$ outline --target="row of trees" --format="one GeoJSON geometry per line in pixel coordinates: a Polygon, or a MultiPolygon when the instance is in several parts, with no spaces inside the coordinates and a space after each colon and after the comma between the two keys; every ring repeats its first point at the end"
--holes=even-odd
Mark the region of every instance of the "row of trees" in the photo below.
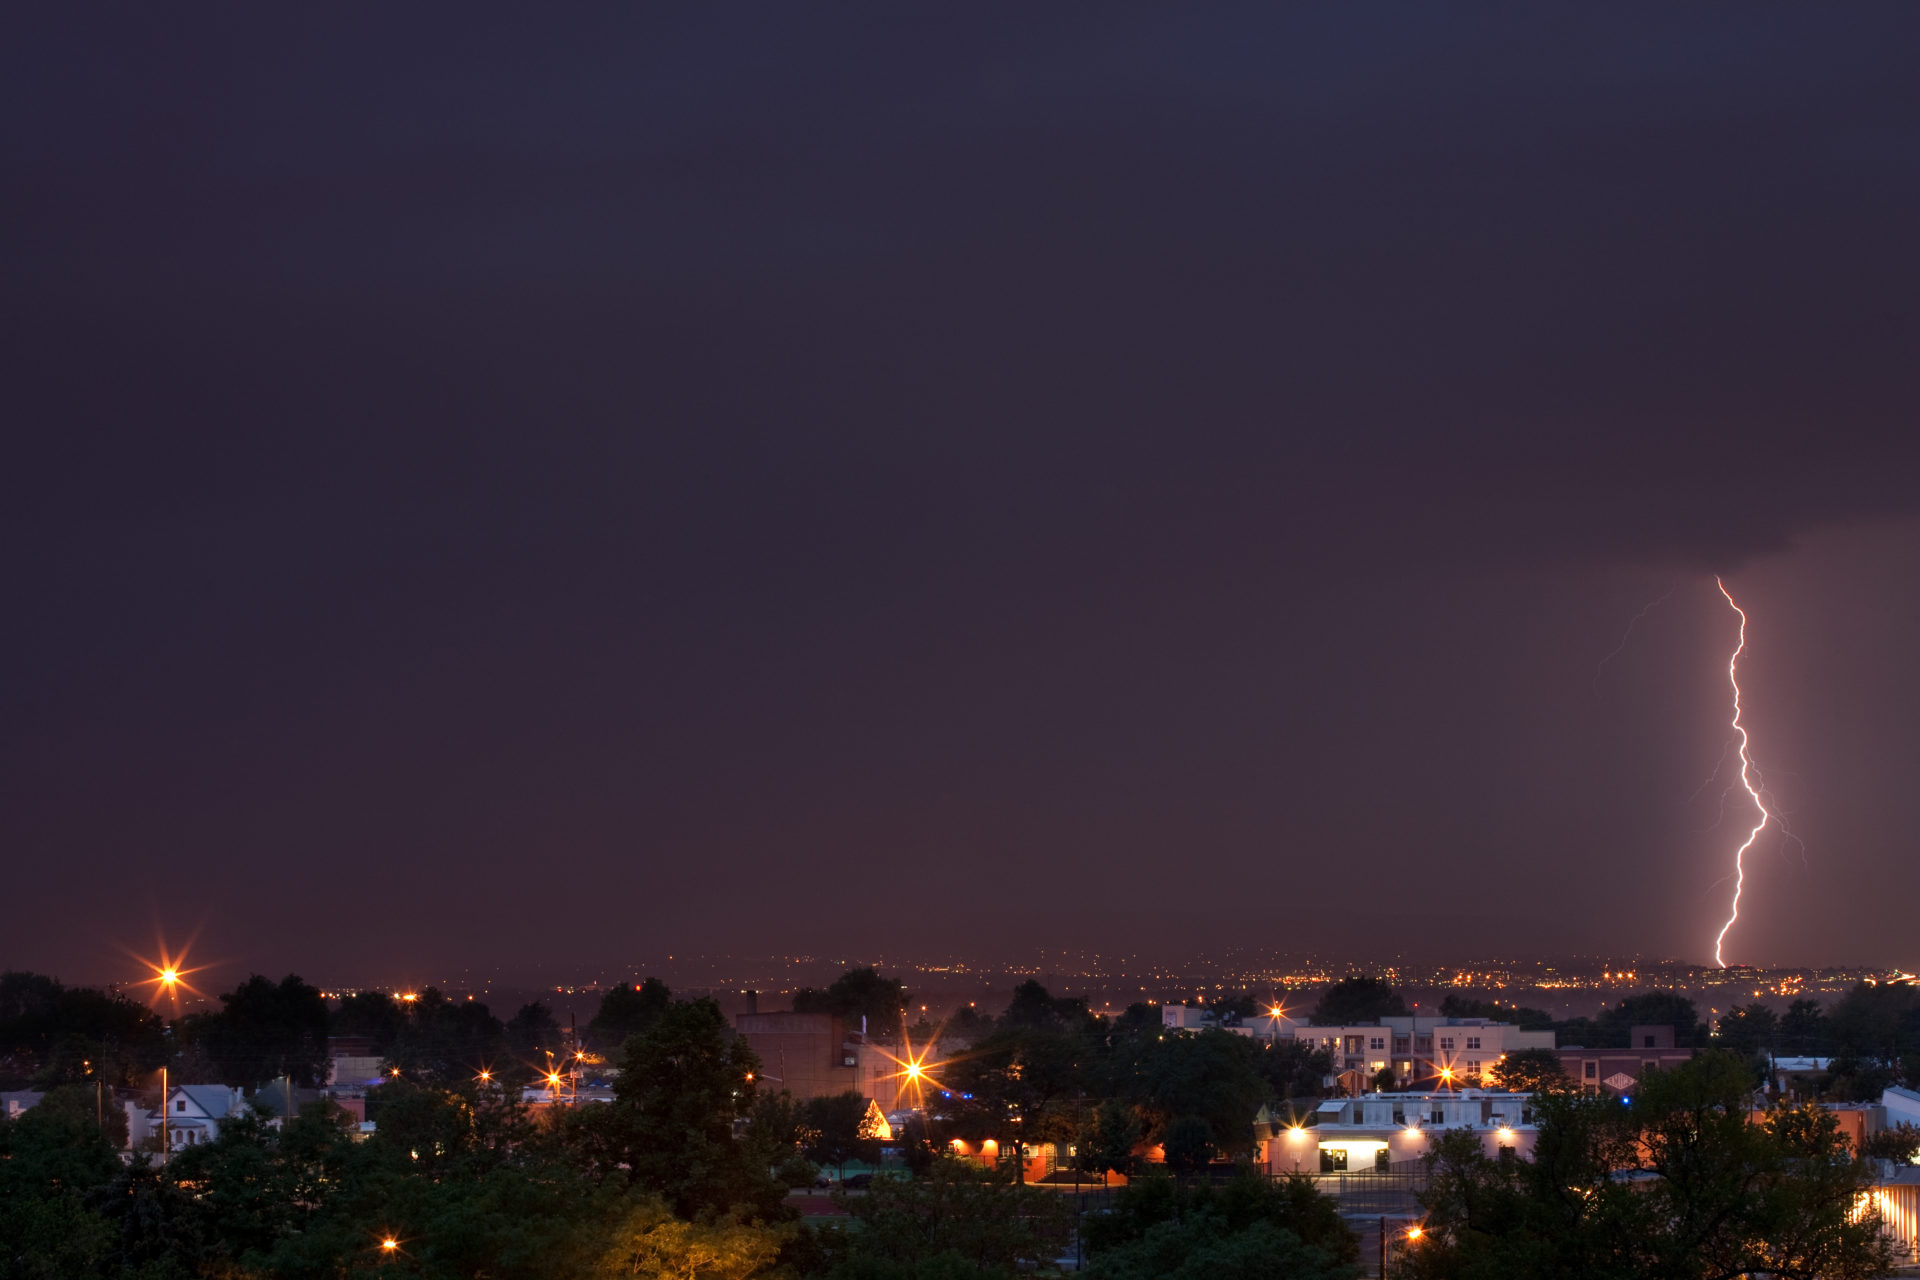
{"type": "MultiPolygon", "coordinates": [[[[377,991],[348,996],[331,1009],[319,990],[293,974],[277,981],[255,974],[219,998],[220,1008],[189,1013],[169,1023],[154,1011],[117,993],[69,987],[43,975],[13,972],[0,975],[0,1087],[12,1089],[82,1083],[146,1089],[163,1064],[173,1066],[176,1080],[249,1086],[285,1076],[303,1087],[321,1084],[326,1072],[328,1036],[366,1037],[377,1055],[419,1079],[456,1080],[487,1069],[503,1080],[529,1078],[562,1043],[561,1029],[549,1008],[538,1002],[524,1005],[504,1023],[478,1000],[454,1001],[431,987],[407,1002],[377,991]]],[[[624,986],[609,994],[595,1023],[603,1043],[615,1050],[657,1018],[671,998],[664,985],[652,980],[638,993],[624,986]]]]}
{"type": "MultiPolygon", "coordinates": [[[[831,1154],[832,1134],[848,1127],[842,1101],[757,1093],[758,1062],[711,1000],[670,1000],[621,1053],[614,1102],[534,1115],[497,1086],[402,1077],[384,1085],[378,1132],[357,1142],[326,1103],[309,1106],[281,1130],[249,1117],[224,1125],[217,1141],[188,1149],[158,1168],[143,1154],[123,1166],[89,1087],[63,1085],[17,1121],[0,1121],[0,1275],[157,1280],[387,1276],[562,1279],[593,1276],[822,1276],[842,1280],[981,1280],[1049,1269],[1072,1242],[1070,1202],[994,1171],[939,1155],[923,1131],[908,1138],[920,1176],[877,1182],[871,1195],[845,1198],[851,1229],[808,1229],[786,1205],[784,1179],[805,1154],[831,1154]]],[[[1274,1187],[1250,1174],[1222,1191],[1144,1184],[1089,1240],[1097,1275],[1220,1274],[1206,1259],[1276,1256],[1309,1266],[1284,1272],[1311,1280],[1346,1280],[1355,1246],[1330,1205],[1304,1185],[1274,1187]],[[1171,1273],[1163,1264],[1177,1253],[1201,1260],[1171,1273]]]]}
{"type": "MultiPolygon", "coordinates": [[[[711,1001],[670,1001],[622,1053],[615,1102],[534,1117],[500,1089],[399,1080],[388,1085],[378,1133],[357,1143],[322,1103],[279,1131],[245,1119],[160,1168],[117,1160],[90,1089],[67,1085],[0,1131],[0,1275],[129,1279],[384,1276],[467,1278],[628,1276],[829,1277],[833,1280],[983,1280],[1049,1269],[1071,1244],[1068,1200],[941,1155],[918,1134],[908,1139],[921,1173],[842,1200],[854,1217],[850,1230],[808,1228],[785,1203],[779,1171],[802,1155],[826,1109],[756,1092],[757,1062],[711,1001]]],[[[1438,1144],[1421,1237],[1402,1250],[1397,1273],[1422,1280],[1572,1275],[1633,1280],[1755,1274],[1842,1277],[1874,1275],[1889,1261],[1872,1215],[1859,1213],[1868,1175],[1818,1108],[1779,1108],[1751,1123],[1751,1080],[1739,1056],[1717,1051],[1645,1080],[1629,1105],[1554,1092],[1538,1102],[1541,1133],[1531,1161],[1487,1158],[1477,1143],[1454,1135],[1438,1144]]],[[[1358,1249],[1333,1204],[1307,1184],[1244,1173],[1221,1184],[1146,1172],[1082,1232],[1092,1276],[1120,1280],[1151,1276],[1352,1280],[1358,1249]]],[[[1153,1079],[1132,1104],[1184,1122],[1181,1108],[1232,1079],[1207,1074],[1229,1058],[1177,1056],[1154,1046],[1249,1044],[1233,1035],[1166,1036],[1087,1021],[1076,1007],[1030,990],[990,1036],[1037,1072],[1050,1067],[1024,1053],[1051,1036],[1153,1079]]]]}
{"type": "Polygon", "coordinates": [[[1741,1056],[1714,1049],[1672,1070],[1647,1073],[1628,1104],[1559,1090],[1535,1100],[1539,1136],[1530,1160],[1492,1159],[1470,1132],[1444,1133],[1429,1161],[1431,1176],[1420,1233],[1403,1237],[1397,1274],[1407,1280],[1510,1280],[1515,1277],[1581,1277],[1596,1280],[1688,1280],[1755,1275],[1842,1280],[1888,1274],[1893,1251],[1868,1197],[1872,1173],[1849,1149],[1831,1114],[1812,1104],[1776,1107],[1754,1122],[1752,1079],[1741,1056]]]}

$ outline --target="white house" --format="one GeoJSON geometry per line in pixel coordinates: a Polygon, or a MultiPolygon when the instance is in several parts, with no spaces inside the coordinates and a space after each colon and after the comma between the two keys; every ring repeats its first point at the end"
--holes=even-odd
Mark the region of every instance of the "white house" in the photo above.
{"type": "Polygon", "coordinates": [[[1532,1095],[1466,1089],[1455,1092],[1387,1092],[1322,1102],[1310,1125],[1269,1123],[1261,1134],[1272,1173],[1384,1171],[1418,1162],[1431,1151],[1433,1142],[1446,1130],[1473,1132],[1489,1156],[1529,1157],[1539,1134],[1531,1107],[1532,1095]]]}
{"type": "Polygon", "coordinates": [[[9,1091],[0,1093],[0,1108],[9,1120],[17,1119],[23,1114],[35,1106],[44,1098],[44,1093],[39,1091],[9,1091]]]}
{"type": "MultiPolygon", "coordinates": [[[[250,1104],[240,1089],[219,1085],[179,1085],[171,1088],[165,1103],[165,1127],[169,1149],[174,1151],[216,1140],[222,1123],[245,1114],[250,1104]]],[[[158,1111],[148,1115],[147,1128],[149,1133],[159,1133],[162,1128],[162,1116],[158,1111]]]]}
{"type": "Polygon", "coordinates": [[[1884,1128],[1895,1128],[1904,1123],[1920,1129],[1920,1092],[1900,1087],[1886,1087],[1883,1092],[1880,1104],[1884,1111],[1884,1128]]]}

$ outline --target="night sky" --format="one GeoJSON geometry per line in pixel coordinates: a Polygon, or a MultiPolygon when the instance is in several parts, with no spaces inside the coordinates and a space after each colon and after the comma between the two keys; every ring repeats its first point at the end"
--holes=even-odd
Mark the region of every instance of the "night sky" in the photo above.
{"type": "Polygon", "coordinates": [[[158,928],[236,966],[343,980],[471,967],[578,970],[679,951],[1018,956],[1046,946],[1188,954],[1232,943],[1355,957],[1632,953],[1709,960],[1749,808],[1703,785],[1729,733],[1727,582],[1752,617],[1743,674],[1755,754],[1805,848],[1762,836],[1728,958],[1758,963],[1919,962],[1911,919],[1920,880],[1920,607],[1920,5],[1784,8],[1331,6],[1324,11],[699,5],[497,20],[469,7],[16,8],[0,19],[0,399],[7,425],[0,477],[0,965],[110,979],[158,928]]]}

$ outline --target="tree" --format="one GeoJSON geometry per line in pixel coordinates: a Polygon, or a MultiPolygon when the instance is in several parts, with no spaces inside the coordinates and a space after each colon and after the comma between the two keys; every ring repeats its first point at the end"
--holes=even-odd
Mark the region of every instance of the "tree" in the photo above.
{"type": "Polygon", "coordinates": [[[1890,1250],[1876,1212],[1859,1210],[1871,1173],[1851,1157],[1831,1115],[1815,1107],[1773,1109],[1760,1124],[1750,1120],[1751,1081],[1739,1056],[1715,1051],[1645,1078],[1629,1104],[1567,1092],[1545,1095],[1537,1105],[1541,1129],[1531,1160],[1492,1159],[1471,1134],[1445,1133],[1429,1158],[1430,1186],[1421,1199],[1428,1212],[1422,1239],[1406,1251],[1399,1273],[1411,1279],[1478,1280],[1520,1275],[1717,1280],[1752,1273],[1801,1280],[1874,1276],[1886,1268],[1890,1250]]]}
{"type": "Polygon", "coordinates": [[[869,1194],[840,1200],[859,1228],[846,1238],[846,1256],[832,1274],[850,1277],[901,1277],[925,1274],[958,1277],[1017,1276],[1024,1269],[1051,1264],[1070,1239],[1072,1206],[1058,1194],[1018,1184],[1010,1174],[983,1169],[944,1155],[936,1160],[924,1178],[876,1180],[869,1194]]]}
{"type": "Polygon", "coordinates": [[[464,1087],[483,1070],[490,1070],[506,1056],[505,1030],[485,1004],[474,1000],[453,1001],[436,988],[428,987],[411,1004],[410,1018],[389,1051],[388,1060],[411,1076],[454,1087],[464,1087]]]}
{"type": "Polygon", "coordinates": [[[1839,999],[1828,1016],[1832,1041],[1841,1052],[1885,1063],[1895,1063],[1904,1055],[1920,1047],[1920,988],[1908,983],[1869,983],[1861,982],[1839,999]]]}
{"type": "Polygon", "coordinates": [[[647,977],[638,990],[623,982],[610,989],[602,998],[601,1004],[586,1029],[587,1040],[602,1053],[616,1054],[624,1048],[630,1038],[649,1031],[672,1002],[671,990],[659,978],[647,977]]]}
{"type": "Polygon", "coordinates": [[[1718,1020],[1717,1047],[1749,1057],[1770,1049],[1776,1041],[1778,1030],[1778,1016],[1764,1004],[1754,1003],[1733,1008],[1718,1020]]]}
{"type": "Polygon", "coordinates": [[[0,974],[0,1090],[102,1081],[108,1086],[136,1084],[166,1061],[166,1047],[162,1023],[151,1011],[117,994],[85,988],[70,988],[45,975],[19,971],[0,974]]]}
{"type": "Polygon", "coordinates": [[[548,1007],[537,1001],[521,1007],[505,1025],[506,1048],[520,1062],[538,1065],[544,1062],[549,1052],[559,1053],[563,1046],[563,1032],[548,1007]]]}
{"type": "Polygon", "coordinates": [[[1653,991],[1628,997],[1601,1013],[1598,1024],[1608,1047],[1628,1047],[1632,1026],[1673,1026],[1676,1046],[1706,1045],[1706,1028],[1701,1024],[1696,1007],[1692,1001],[1673,992],[1653,991]]]}
{"type": "Polygon", "coordinates": [[[941,1082],[950,1095],[942,1104],[949,1133],[969,1140],[994,1139],[1002,1144],[1004,1155],[1010,1157],[1020,1144],[1071,1140],[1079,1129],[1093,1043],[1084,1037],[1056,1031],[1004,1029],[977,1041],[966,1056],[944,1067],[941,1082]]]}
{"type": "Polygon", "coordinates": [[[0,1115],[0,1275],[50,1278],[92,1275],[112,1255],[112,1231],[87,1208],[89,1194],[109,1181],[119,1171],[116,1156],[89,1111],[83,1118],[58,1105],[49,1111],[44,1102],[13,1121],[0,1115]]]}
{"type": "Polygon", "coordinates": [[[1457,1018],[1479,1018],[1506,1023],[1528,1030],[1551,1030],[1556,1026],[1552,1015],[1541,1010],[1520,1006],[1516,1003],[1503,1004],[1498,1000],[1483,1001],[1453,994],[1443,997],[1440,1007],[1441,1016],[1457,1018]]]}
{"type": "Polygon", "coordinates": [[[1265,1053],[1253,1039],[1218,1030],[1207,1030],[1195,1035],[1178,1035],[1146,1042],[1137,1056],[1116,1060],[1117,1081],[1150,1121],[1151,1132],[1164,1142],[1176,1120],[1191,1116],[1206,1121],[1213,1146],[1223,1155],[1236,1158],[1251,1155],[1255,1147],[1252,1120],[1269,1093],[1259,1067],[1265,1053]]]}
{"type": "Polygon", "coordinates": [[[236,1086],[254,1086],[285,1075],[298,1085],[312,1088],[322,1082],[327,1065],[328,1014],[320,991],[291,973],[277,983],[257,973],[220,998],[223,1008],[220,1012],[191,1015],[179,1021],[182,1038],[197,1046],[217,1067],[223,1083],[236,1086]]]}
{"type": "Polygon", "coordinates": [[[1385,982],[1370,976],[1358,976],[1335,983],[1322,994],[1311,1016],[1313,1024],[1333,1026],[1373,1022],[1384,1016],[1406,1016],[1409,1011],[1402,997],[1385,982]]]}
{"type": "Polygon", "coordinates": [[[1113,1040],[1156,1038],[1165,1026],[1159,1005],[1143,1002],[1136,1002],[1129,1005],[1118,1018],[1114,1020],[1111,1029],[1113,1040]]]}
{"type": "Polygon", "coordinates": [[[880,976],[872,966],[849,970],[823,991],[809,987],[798,990],[793,998],[793,1010],[798,1013],[821,1013],[839,1016],[852,1028],[858,1028],[864,1018],[867,1034],[872,1038],[892,1041],[900,1039],[905,996],[901,981],[880,976]]]}
{"type": "Polygon", "coordinates": [[[1513,1092],[1537,1092],[1568,1087],[1570,1083],[1557,1053],[1550,1049],[1532,1048],[1508,1052],[1488,1070],[1488,1082],[1492,1087],[1513,1092]]]}
{"type": "Polygon", "coordinates": [[[1831,1028],[1824,1010],[1818,1002],[1809,998],[1801,998],[1792,1002],[1779,1021],[1776,1051],[1784,1056],[1828,1056],[1832,1048],[1831,1028]]]}
{"type": "Polygon", "coordinates": [[[783,1192],[746,1147],[733,1141],[734,1123],[752,1113],[759,1062],[743,1039],[729,1039],[724,1015],[712,1000],[702,999],[672,1002],[648,1032],[630,1039],[615,1088],[615,1103],[570,1112],[565,1139],[579,1152],[586,1169],[606,1178],[623,1176],[639,1189],[660,1196],[681,1215],[691,1217],[747,1204],[763,1215],[774,1212],[783,1192]]]}
{"type": "Polygon", "coordinates": [[[800,1120],[804,1150],[808,1158],[818,1163],[835,1165],[844,1176],[844,1166],[850,1160],[874,1161],[878,1154],[878,1141],[870,1119],[869,1100],[856,1090],[810,1099],[801,1106],[800,1120]]]}
{"type": "Polygon", "coordinates": [[[1162,1145],[1165,1163],[1175,1173],[1190,1174],[1199,1172],[1211,1164],[1216,1154],[1211,1128],[1205,1118],[1193,1114],[1176,1118],[1166,1126],[1162,1138],[1162,1145]]]}
{"type": "Polygon", "coordinates": [[[385,992],[365,991],[342,997],[329,1019],[330,1034],[345,1037],[364,1037],[369,1040],[372,1053],[377,1056],[384,1056],[403,1032],[407,1022],[407,1015],[402,1005],[385,992]]]}
{"type": "Polygon", "coordinates": [[[1162,1174],[1137,1178],[1117,1195],[1108,1213],[1087,1218],[1082,1227],[1093,1275],[1114,1280],[1144,1280],[1165,1275],[1197,1280],[1230,1277],[1234,1280],[1343,1280],[1358,1276],[1359,1242],[1340,1216],[1338,1201],[1317,1191],[1310,1179],[1297,1176],[1273,1182],[1258,1172],[1246,1170],[1221,1186],[1208,1182],[1180,1184],[1162,1174]]]}
{"type": "Polygon", "coordinates": [[[1081,1168],[1102,1175],[1110,1171],[1130,1176],[1135,1164],[1134,1149],[1144,1140],[1144,1129],[1137,1111],[1129,1103],[1116,1099],[1108,1099],[1095,1110],[1092,1131],[1080,1139],[1081,1168]]]}
{"type": "Polygon", "coordinates": [[[1902,1123],[1869,1136],[1863,1141],[1861,1154],[1868,1158],[1889,1160],[1903,1164],[1920,1162],[1920,1130],[1908,1123],[1902,1123]]]}
{"type": "Polygon", "coordinates": [[[1324,1090],[1324,1080],[1334,1071],[1331,1051],[1300,1040],[1264,1041],[1259,1056],[1258,1069],[1274,1098],[1286,1101],[1294,1099],[1320,1097],[1324,1090]]]}
{"type": "Polygon", "coordinates": [[[696,1223],[676,1219],[663,1203],[648,1199],[630,1209],[616,1231],[616,1241],[601,1258],[593,1275],[611,1280],[633,1276],[668,1280],[746,1280],[771,1273],[779,1260],[783,1244],[795,1234],[793,1228],[776,1228],[732,1222],[696,1223]]]}

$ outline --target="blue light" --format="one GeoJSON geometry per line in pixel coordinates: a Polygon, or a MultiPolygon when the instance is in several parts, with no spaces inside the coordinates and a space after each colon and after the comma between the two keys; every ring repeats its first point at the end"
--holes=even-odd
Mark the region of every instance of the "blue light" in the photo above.
{"type": "Polygon", "coordinates": [[[1623,1105],[1631,1105],[1631,1100],[1630,1096],[1622,1095],[1621,1099],[1620,1099],[1623,1105]]]}

